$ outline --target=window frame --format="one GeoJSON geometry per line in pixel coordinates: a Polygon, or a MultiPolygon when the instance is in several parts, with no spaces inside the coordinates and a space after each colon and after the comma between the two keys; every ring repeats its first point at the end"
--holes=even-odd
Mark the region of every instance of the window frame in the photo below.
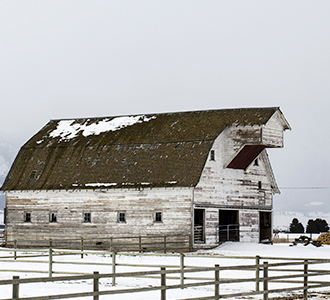
{"type": "Polygon", "coordinates": [[[83,223],[89,224],[87,223],[92,223],[91,212],[84,212],[83,215],[83,223]]]}
{"type": "Polygon", "coordinates": [[[49,223],[57,223],[57,212],[50,212],[49,215],[49,223]]]}
{"type": "Polygon", "coordinates": [[[154,223],[162,223],[163,221],[163,215],[161,211],[156,211],[154,214],[154,223]],[[160,220],[159,218],[160,216],[160,220]]]}
{"type": "Polygon", "coordinates": [[[257,157],[254,161],[254,165],[253,163],[254,166],[259,166],[259,160],[257,157]]]}
{"type": "Polygon", "coordinates": [[[24,216],[23,214],[24,219],[24,223],[31,223],[32,221],[32,216],[31,212],[24,212],[24,216]]]}
{"type": "Polygon", "coordinates": [[[215,150],[211,150],[210,153],[210,161],[215,161],[215,150]]]}
{"type": "Polygon", "coordinates": [[[117,212],[117,222],[120,223],[126,223],[126,211],[121,211],[117,212]]]}

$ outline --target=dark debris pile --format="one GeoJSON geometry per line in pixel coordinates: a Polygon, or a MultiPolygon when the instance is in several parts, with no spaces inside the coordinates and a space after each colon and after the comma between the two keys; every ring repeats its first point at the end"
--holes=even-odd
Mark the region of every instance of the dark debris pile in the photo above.
{"type": "Polygon", "coordinates": [[[314,246],[318,247],[322,246],[322,242],[320,241],[315,241],[310,238],[311,237],[303,236],[298,237],[300,238],[296,238],[292,244],[290,244],[290,246],[294,246],[298,244],[304,244],[302,245],[306,246],[310,244],[314,245],[314,246]]]}

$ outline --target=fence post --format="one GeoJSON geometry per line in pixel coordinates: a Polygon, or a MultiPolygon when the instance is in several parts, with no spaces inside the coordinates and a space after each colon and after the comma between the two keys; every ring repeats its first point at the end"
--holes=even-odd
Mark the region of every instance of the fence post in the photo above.
{"type": "Polygon", "coordinates": [[[168,252],[167,251],[167,245],[166,236],[164,236],[164,253],[168,252]]]}
{"type": "Polygon", "coordinates": [[[264,262],[263,265],[263,298],[264,300],[268,300],[268,262],[264,262]]]}
{"type": "Polygon", "coordinates": [[[193,250],[192,235],[189,235],[189,252],[192,252],[193,250]]]}
{"type": "Polygon", "coordinates": [[[166,300],[166,269],[165,267],[161,267],[161,300],[166,300]]]}
{"type": "Polygon", "coordinates": [[[94,293],[97,292],[97,294],[94,294],[93,299],[94,300],[99,300],[99,293],[98,295],[99,289],[99,272],[95,271],[92,273],[94,274],[93,279],[93,291],[94,293]]]}
{"type": "Polygon", "coordinates": [[[260,256],[257,255],[256,258],[256,289],[255,287],[257,293],[259,290],[260,274],[260,256]]]}
{"type": "Polygon", "coordinates": [[[142,240],[140,235],[139,237],[139,253],[143,252],[142,251],[142,240]]]}
{"type": "Polygon", "coordinates": [[[308,288],[308,260],[304,260],[304,284],[303,299],[306,300],[307,300],[308,288]]]}
{"type": "Polygon", "coordinates": [[[82,236],[81,239],[81,258],[85,257],[84,256],[84,251],[83,253],[84,249],[84,241],[82,236]]]}
{"type": "Polygon", "coordinates": [[[216,264],[215,267],[215,299],[220,299],[220,287],[219,289],[220,281],[220,268],[218,264],[216,264]]]}
{"type": "MultiPolygon", "coordinates": [[[[12,299],[17,300],[19,299],[19,283],[17,283],[13,282],[12,298],[12,299]]],[[[13,280],[19,279],[19,276],[13,276],[13,280]]]]}
{"type": "Polygon", "coordinates": [[[183,289],[184,281],[184,259],[185,255],[182,253],[180,253],[180,279],[181,289],[183,289]]]}
{"type": "Polygon", "coordinates": [[[49,248],[49,277],[52,277],[53,269],[53,252],[52,248],[49,248]]]}
{"type": "Polygon", "coordinates": [[[17,258],[17,251],[16,253],[17,245],[17,240],[14,240],[14,260],[18,259],[17,258]]]}
{"type": "Polygon", "coordinates": [[[53,247],[52,243],[52,239],[50,237],[49,242],[49,248],[52,248],[53,247]]]}
{"type": "Polygon", "coordinates": [[[112,274],[113,272],[112,281],[112,286],[115,286],[116,282],[116,276],[115,278],[116,268],[116,255],[115,251],[112,251],[112,274]]]}

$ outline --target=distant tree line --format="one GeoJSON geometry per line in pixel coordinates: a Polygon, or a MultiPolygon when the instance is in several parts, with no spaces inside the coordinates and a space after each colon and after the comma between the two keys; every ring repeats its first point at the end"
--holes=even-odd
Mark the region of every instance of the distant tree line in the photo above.
{"type": "MultiPolygon", "coordinates": [[[[329,228],[328,224],[325,220],[318,218],[314,220],[312,219],[308,220],[308,222],[306,226],[306,233],[315,233],[328,232],[329,228]]],[[[290,233],[305,233],[305,228],[297,218],[294,218],[291,223],[290,226],[290,233]]]]}

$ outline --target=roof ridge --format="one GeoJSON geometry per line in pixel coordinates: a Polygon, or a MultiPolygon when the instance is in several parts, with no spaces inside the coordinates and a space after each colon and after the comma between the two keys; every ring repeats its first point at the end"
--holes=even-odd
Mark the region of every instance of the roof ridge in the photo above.
{"type": "Polygon", "coordinates": [[[96,117],[90,117],[66,118],[62,118],[50,119],[50,123],[51,121],[78,120],[101,119],[111,118],[124,117],[144,116],[170,114],[192,113],[207,112],[225,111],[242,110],[250,110],[248,109],[254,110],[258,109],[262,110],[267,109],[269,110],[272,109],[276,110],[281,108],[278,106],[272,106],[270,107],[254,107],[232,108],[213,109],[195,110],[190,110],[166,112],[143,113],[129,114],[119,115],[115,115],[109,116],[111,115],[96,117]]]}

